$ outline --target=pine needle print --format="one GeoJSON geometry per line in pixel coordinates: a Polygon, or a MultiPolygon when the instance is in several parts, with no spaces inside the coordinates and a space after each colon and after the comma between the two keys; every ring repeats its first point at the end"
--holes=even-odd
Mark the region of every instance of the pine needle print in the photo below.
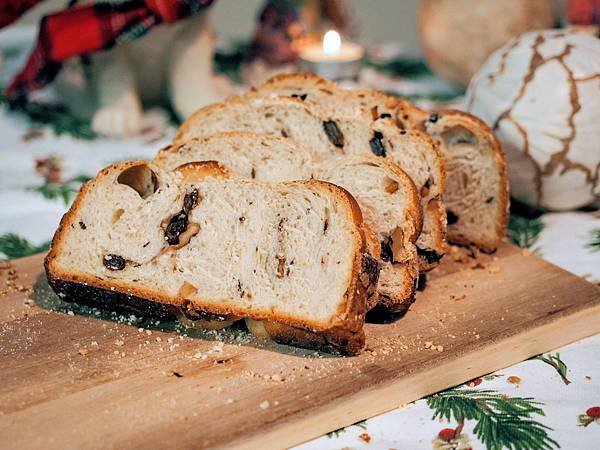
{"type": "Polygon", "coordinates": [[[335,438],[339,437],[339,435],[345,432],[349,428],[353,426],[357,426],[363,429],[363,430],[367,430],[366,420],[361,420],[347,427],[342,427],[340,428],[327,433],[328,438],[335,438]]]}
{"type": "Polygon", "coordinates": [[[0,235],[0,253],[5,255],[6,258],[13,259],[28,256],[47,251],[50,245],[50,240],[39,245],[32,244],[26,239],[14,233],[8,233],[6,234],[0,235]]]}
{"type": "Polygon", "coordinates": [[[97,138],[96,134],[92,129],[89,121],[79,119],[74,115],[63,105],[53,104],[38,102],[23,102],[9,105],[7,99],[0,95],[0,104],[5,104],[10,112],[21,114],[28,118],[31,124],[36,125],[49,126],[57,136],[67,134],[79,139],[90,140],[97,138]]]}
{"type": "Polygon", "coordinates": [[[491,390],[453,388],[426,398],[427,406],[434,410],[433,419],[439,419],[454,420],[461,423],[466,420],[473,420],[477,422],[473,430],[476,436],[485,446],[487,450],[500,450],[505,447],[514,450],[549,450],[560,447],[548,434],[550,428],[535,420],[531,416],[535,414],[544,416],[541,404],[531,398],[510,397],[491,390]]]}
{"type": "Polygon", "coordinates": [[[543,228],[543,224],[540,218],[532,218],[511,214],[509,221],[507,232],[512,242],[522,248],[529,248],[536,242],[539,235],[543,228]]]}
{"type": "Polygon", "coordinates": [[[537,355],[531,359],[536,359],[542,361],[551,366],[555,369],[566,386],[572,382],[567,378],[567,373],[568,369],[565,363],[561,360],[559,352],[554,355],[550,354],[547,356],[541,355],[537,355]]]}

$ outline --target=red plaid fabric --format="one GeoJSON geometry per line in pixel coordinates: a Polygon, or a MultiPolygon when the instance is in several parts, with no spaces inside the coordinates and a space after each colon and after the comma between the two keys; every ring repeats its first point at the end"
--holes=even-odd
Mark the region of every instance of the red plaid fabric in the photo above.
{"type": "Polygon", "coordinates": [[[570,23],[574,25],[600,25],[600,0],[569,0],[567,7],[567,15],[570,23]]]}
{"type": "Polygon", "coordinates": [[[142,35],[155,25],[161,23],[171,23],[198,13],[212,4],[213,0],[131,0],[121,3],[99,3],[70,9],[46,16],[41,20],[37,42],[24,68],[13,80],[6,91],[7,96],[15,98],[22,97],[32,90],[39,89],[54,79],[65,60],[74,56],[87,54],[112,47],[116,44],[132,40],[142,35]]]}
{"type": "Polygon", "coordinates": [[[29,9],[34,6],[42,0],[0,0],[0,29],[10,24],[15,21],[25,13],[29,9]]]}

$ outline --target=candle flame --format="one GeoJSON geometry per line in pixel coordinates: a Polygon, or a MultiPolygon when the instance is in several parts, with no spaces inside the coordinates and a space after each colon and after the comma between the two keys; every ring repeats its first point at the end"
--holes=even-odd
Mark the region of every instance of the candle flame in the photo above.
{"type": "Polygon", "coordinates": [[[340,34],[333,30],[328,30],[325,34],[323,38],[323,50],[325,54],[332,55],[338,54],[340,52],[341,44],[341,39],[340,34]]]}

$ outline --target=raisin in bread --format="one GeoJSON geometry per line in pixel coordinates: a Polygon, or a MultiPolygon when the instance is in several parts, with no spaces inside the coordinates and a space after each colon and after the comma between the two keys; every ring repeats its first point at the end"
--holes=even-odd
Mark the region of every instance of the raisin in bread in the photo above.
{"type": "Polygon", "coordinates": [[[334,112],[346,111],[356,114],[371,114],[373,118],[391,116],[401,129],[416,129],[424,131],[438,143],[446,160],[447,183],[444,196],[448,217],[448,241],[465,245],[473,244],[485,251],[494,251],[504,235],[508,214],[508,185],[505,159],[498,141],[489,127],[472,115],[456,110],[446,110],[429,113],[405,100],[369,90],[348,91],[339,87],[334,83],[311,73],[279,74],[251,92],[251,96],[267,97],[290,96],[318,105],[327,111],[334,112]]]}
{"type": "Polygon", "coordinates": [[[379,261],[382,268],[377,291],[379,295],[377,302],[381,308],[395,313],[404,312],[413,301],[418,273],[418,261],[415,244],[422,226],[422,219],[418,195],[411,179],[395,164],[390,161],[372,156],[353,156],[345,158],[333,158],[322,163],[311,163],[311,157],[308,151],[298,146],[291,139],[249,132],[225,132],[199,138],[195,138],[180,145],[168,147],[160,151],[155,159],[155,163],[169,170],[173,170],[182,165],[193,161],[216,160],[238,176],[271,182],[316,178],[336,184],[349,191],[357,199],[367,225],[374,233],[379,250],[379,261]]]}
{"type": "Polygon", "coordinates": [[[344,116],[325,112],[320,108],[295,98],[244,98],[234,97],[224,102],[203,108],[192,115],[181,127],[173,144],[179,145],[192,138],[224,131],[252,131],[292,138],[301,147],[309,149],[318,161],[325,161],[335,157],[357,155],[374,155],[388,159],[395,163],[411,177],[420,195],[423,214],[423,226],[417,244],[421,270],[428,270],[434,267],[445,252],[446,215],[442,199],[442,194],[445,184],[444,162],[434,142],[423,132],[416,130],[400,130],[390,118],[383,117],[373,121],[362,116],[344,116]]]}
{"type": "Polygon", "coordinates": [[[190,164],[181,171],[170,172],[148,162],[132,161],[113,165],[101,171],[96,178],[84,186],[56,232],[46,262],[46,270],[51,286],[62,298],[111,308],[124,309],[161,316],[185,315],[191,319],[229,322],[245,316],[278,328],[278,341],[348,354],[356,354],[364,344],[363,326],[367,293],[377,283],[378,263],[366,253],[361,212],[355,200],[342,188],[320,181],[305,181],[274,184],[225,177],[226,171],[214,162],[190,164]]]}

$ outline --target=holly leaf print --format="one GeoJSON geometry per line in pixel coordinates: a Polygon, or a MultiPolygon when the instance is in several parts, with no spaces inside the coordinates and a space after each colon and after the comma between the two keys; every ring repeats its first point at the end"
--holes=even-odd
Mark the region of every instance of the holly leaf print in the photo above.
{"type": "Polygon", "coordinates": [[[595,422],[600,424],[600,406],[594,406],[587,409],[585,413],[578,416],[578,425],[581,426],[586,427],[591,424],[595,422]]]}

